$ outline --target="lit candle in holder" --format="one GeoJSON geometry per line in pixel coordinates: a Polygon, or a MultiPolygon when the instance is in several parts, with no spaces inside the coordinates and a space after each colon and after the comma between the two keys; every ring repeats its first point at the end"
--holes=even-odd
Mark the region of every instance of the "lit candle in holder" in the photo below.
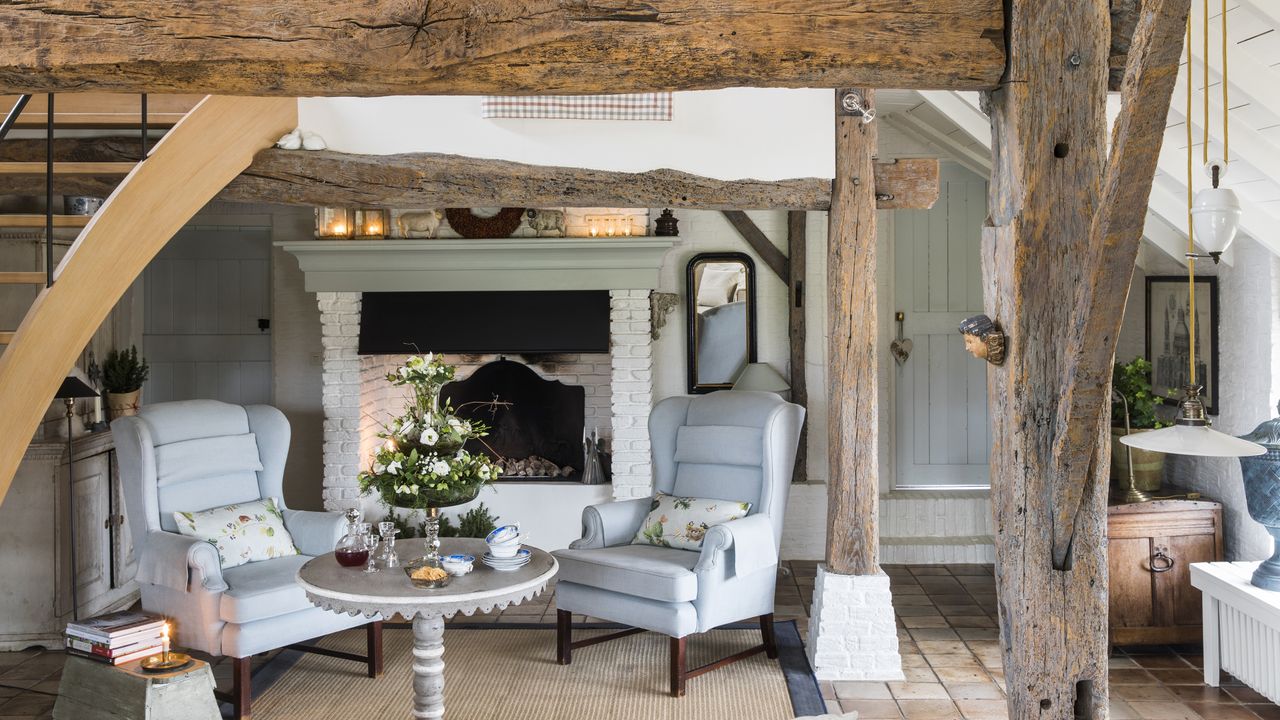
{"type": "Polygon", "coordinates": [[[169,661],[170,643],[170,626],[168,622],[163,624],[162,633],[162,661],[167,663],[169,661]]]}
{"type": "Polygon", "coordinates": [[[591,237],[597,237],[599,233],[599,229],[597,225],[593,224],[589,228],[589,233],[591,237]]]}
{"type": "Polygon", "coordinates": [[[612,219],[608,219],[606,226],[606,235],[609,237],[613,237],[616,232],[616,221],[612,219]]]}
{"type": "Polygon", "coordinates": [[[623,230],[624,236],[628,237],[632,236],[633,232],[632,224],[629,219],[624,223],[623,230]]]}

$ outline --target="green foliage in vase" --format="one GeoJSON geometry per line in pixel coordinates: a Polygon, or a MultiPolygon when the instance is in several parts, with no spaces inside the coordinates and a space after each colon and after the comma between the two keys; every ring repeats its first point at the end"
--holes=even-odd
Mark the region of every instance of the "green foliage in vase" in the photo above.
{"type": "Polygon", "coordinates": [[[485,504],[481,503],[460,517],[459,522],[458,536],[470,538],[485,538],[497,525],[497,517],[491,514],[485,504]]]}
{"type": "Polygon", "coordinates": [[[500,475],[501,467],[485,454],[468,452],[463,447],[466,440],[487,436],[488,428],[482,424],[458,418],[447,404],[441,408],[439,395],[442,387],[454,377],[455,368],[444,363],[438,356],[430,353],[423,356],[412,356],[387,378],[392,384],[411,387],[415,396],[404,414],[392,420],[378,436],[385,441],[376,452],[370,469],[358,475],[361,491],[377,493],[385,505],[421,509],[459,504],[473,499],[482,487],[500,475]]]}
{"type": "Polygon", "coordinates": [[[109,351],[102,366],[104,390],[111,393],[126,393],[141,389],[149,375],[149,366],[144,358],[139,357],[136,346],[132,346],[127,350],[122,350],[113,349],[109,351]]]}
{"type": "MultiPolygon", "coordinates": [[[[1156,407],[1164,399],[1153,392],[1151,384],[1152,366],[1149,361],[1141,357],[1136,357],[1127,364],[1116,363],[1113,370],[1112,387],[1127,399],[1131,429],[1154,429],[1169,425],[1157,418],[1156,407]]],[[[1125,404],[1112,400],[1112,426],[1123,429],[1125,422],[1125,404]]]]}

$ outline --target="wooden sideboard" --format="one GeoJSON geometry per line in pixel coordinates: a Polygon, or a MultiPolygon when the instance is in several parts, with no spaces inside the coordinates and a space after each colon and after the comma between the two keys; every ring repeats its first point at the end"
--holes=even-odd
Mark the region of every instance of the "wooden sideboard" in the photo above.
{"type": "Polygon", "coordinates": [[[0,579],[0,652],[34,647],[61,648],[63,627],[72,617],[71,583],[76,581],[80,618],[130,606],[139,597],[134,577],[136,566],[132,541],[127,524],[111,432],[88,434],[73,441],[74,465],[73,483],[68,488],[66,442],[33,442],[28,448],[11,487],[0,508],[0,579]],[[75,493],[76,529],[76,567],[71,569],[70,534],[68,525],[68,490],[75,493]]]}
{"type": "Polygon", "coordinates": [[[1216,501],[1200,500],[1163,500],[1134,504],[1112,504],[1108,510],[1110,601],[1110,640],[1113,645],[1196,643],[1201,642],[1202,618],[1201,593],[1189,583],[1191,563],[1223,560],[1222,507],[1216,501]]]}

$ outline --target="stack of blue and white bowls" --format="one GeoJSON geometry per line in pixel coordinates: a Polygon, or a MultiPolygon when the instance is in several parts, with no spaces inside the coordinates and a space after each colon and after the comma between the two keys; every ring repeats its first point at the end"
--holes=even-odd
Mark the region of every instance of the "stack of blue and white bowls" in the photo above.
{"type": "Polygon", "coordinates": [[[527,536],[521,534],[518,523],[497,527],[486,536],[486,540],[489,550],[481,559],[484,564],[498,571],[514,571],[529,563],[531,556],[531,551],[522,547],[527,536]]]}

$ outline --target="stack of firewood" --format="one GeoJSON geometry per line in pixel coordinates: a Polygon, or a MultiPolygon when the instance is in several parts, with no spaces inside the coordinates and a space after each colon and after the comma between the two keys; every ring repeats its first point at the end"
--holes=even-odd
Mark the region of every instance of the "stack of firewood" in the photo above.
{"type": "Polygon", "coordinates": [[[507,460],[503,462],[503,477],[570,477],[576,470],[570,466],[559,467],[556,463],[537,455],[518,460],[507,460]]]}

